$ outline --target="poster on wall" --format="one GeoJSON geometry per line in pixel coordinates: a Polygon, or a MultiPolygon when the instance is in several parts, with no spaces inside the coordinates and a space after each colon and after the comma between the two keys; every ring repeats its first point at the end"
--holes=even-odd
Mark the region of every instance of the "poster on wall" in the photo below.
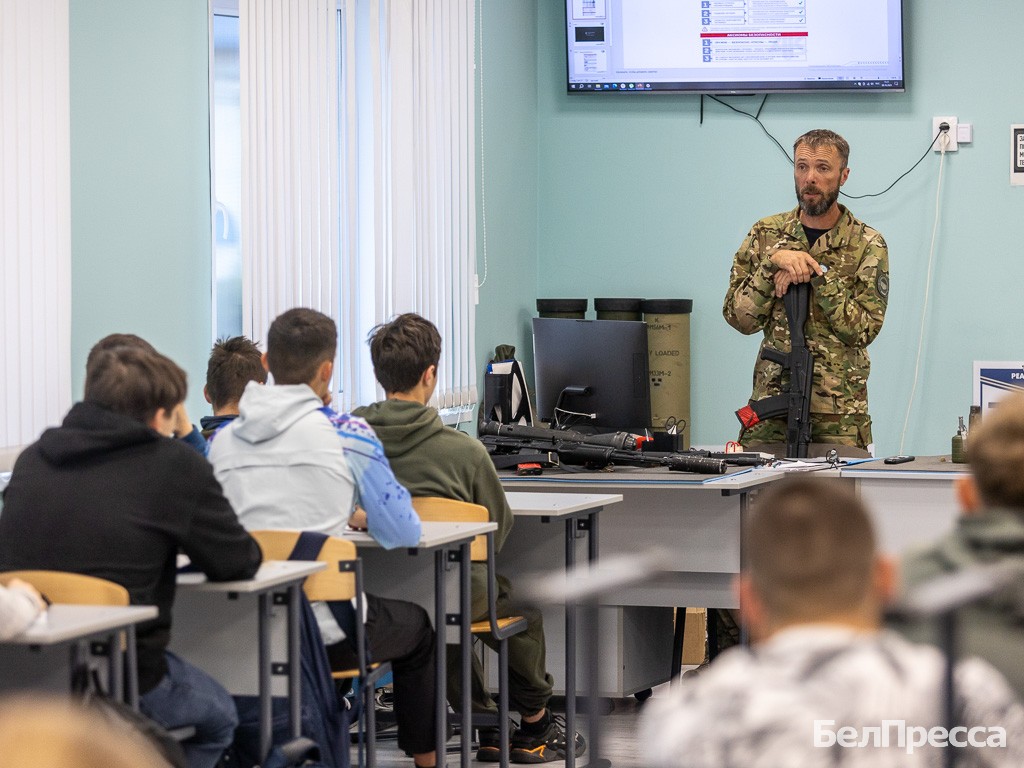
{"type": "Polygon", "coordinates": [[[1013,124],[1011,127],[1011,164],[1010,185],[1020,186],[1024,185],[1024,124],[1013,124]]]}
{"type": "Polygon", "coordinates": [[[1014,391],[1024,391],[1024,362],[1018,361],[974,361],[973,389],[974,389],[972,404],[981,406],[981,412],[983,418],[1001,398],[1014,391]]]}

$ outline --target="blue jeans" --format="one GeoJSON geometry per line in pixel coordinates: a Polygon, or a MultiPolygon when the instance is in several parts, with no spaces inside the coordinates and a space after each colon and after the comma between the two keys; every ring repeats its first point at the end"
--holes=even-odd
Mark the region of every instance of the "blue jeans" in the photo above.
{"type": "Polygon", "coordinates": [[[165,652],[168,672],[155,687],[140,697],[140,710],[146,715],[168,729],[192,725],[197,733],[182,744],[190,768],[215,768],[225,749],[232,743],[238,718],[234,701],[222,686],[200,669],[191,665],[169,652],[165,652]]]}

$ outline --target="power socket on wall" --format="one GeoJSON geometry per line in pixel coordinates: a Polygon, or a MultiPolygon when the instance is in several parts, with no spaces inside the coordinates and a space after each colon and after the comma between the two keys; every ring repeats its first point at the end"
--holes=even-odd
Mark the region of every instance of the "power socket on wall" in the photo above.
{"type": "Polygon", "coordinates": [[[935,116],[933,120],[930,137],[935,139],[932,147],[934,151],[941,151],[944,145],[946,152],[954,152],[958,150],[958,122],[956,116],[935,116]],[[949,124],[949,130],[939,136],[940,126],[943,122],[949,124]]]}

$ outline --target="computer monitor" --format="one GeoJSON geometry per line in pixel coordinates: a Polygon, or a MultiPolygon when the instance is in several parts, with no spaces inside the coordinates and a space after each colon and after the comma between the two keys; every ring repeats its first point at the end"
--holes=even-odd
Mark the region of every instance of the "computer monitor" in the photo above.
{"type": "Polygon", "coordinates": [[[647,324],[640,321],[533,318],[534,356],[538,418],[559,427],[592,432],[629,431],[642,433],[650,424],[647,324]]]}

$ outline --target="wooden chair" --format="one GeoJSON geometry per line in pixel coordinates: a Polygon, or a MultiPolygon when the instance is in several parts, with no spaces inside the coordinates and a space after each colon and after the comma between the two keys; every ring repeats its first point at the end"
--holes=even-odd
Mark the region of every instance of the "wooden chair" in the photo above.
{"type": "MultiPolygon", "coordinates": [[[[489,635],[498,641],[499,681],[498,686],[500,765],[505,768],[509,765],[509,730],[508,653],[507,642],[508,638],[527,629],[527,619],[521,616],[497,617],[497,592],[495,558],[493,544],[493,532],[476,537],[471,545],[470,554],[472,562],[484,562],[487,568],[488,618],[471,624],[471,633],[478,635],[489,635]]],[[[487,522],[491,519],[488,510],[481,505],[440,497],[413,497],[412,502],[422,521],[451,522],[487,522]]]]}
{"type": "MultiPolygon", "coordinates": [[[[358,757],[360,766],[364,764],[364,744],[367,766],[375,766],[375,733],[376,727],[374,703],[375,683],[391,669],[389,662],[367,664],[368,649],[363,620],[365,600],[363,590],[362,564],[356,555],[355,543],[336,537],[327,537],[316,560],[329,563],[330,567],[306,577],[303,589],[309,602],[355,600],[356,626],[355,642],[358,664],[357,668],[331,672],[334,680],[356,679],[363,699],[364,718],[358,732],[358,757]]],[[[261,547],[264,560],[288,560],[300,535],[300,531],[261,530],[250,532],[261,547]]]]}
{"type": "Polygon", "coordinates": [[[74,573],[44,570],[21,570],[0,573],[0,584],[5,585],[13,579],[20,579],[32,585],[52,603],[88,605],[128,606],[130,602],[128,590],[124,587],[111,581],[96,577],[74,573]]]}

